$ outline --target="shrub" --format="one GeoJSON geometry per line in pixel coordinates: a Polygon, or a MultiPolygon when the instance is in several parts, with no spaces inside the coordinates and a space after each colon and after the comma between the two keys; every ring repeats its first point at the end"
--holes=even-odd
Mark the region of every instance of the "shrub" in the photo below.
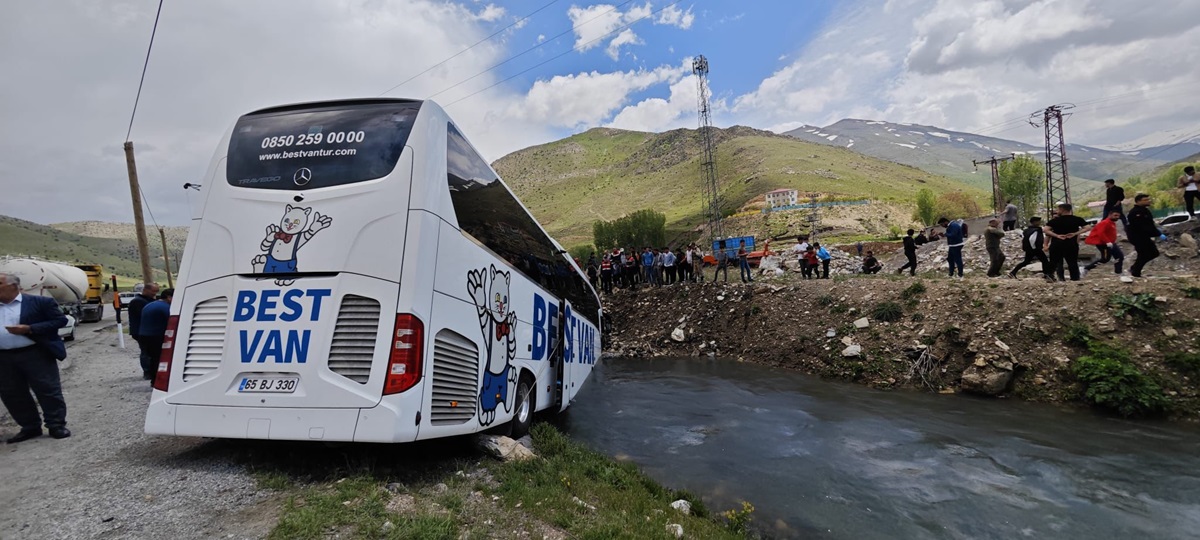
{"type": "Polygon", "coordinates": [[[1155,322],[1161,319],[1162,315],[1161,311],[1155,303],[1155,295],[1147,293],[1139,293],[1134,295],[1118,294],[1111,296],[1108,304],[1115,308],[1114,315],[1119,318],[1130,317],[1134,324],[1141,324],[1155,322]]]}
{"type": "Polygon", "coordinates": [[[817,297],[816,301],[818,305],[823,306],[830,306],[834,304],[835,300],[833,296],[828,294],[824,294],[824,295],[817,297]]]}
{"type": "Polygon", "coordinates": [[[751,521],[754,508],[749,502],[743,501],[741,510],[733,509],[723,512],[722,516],[728,520],[727,526],[730,531],[736,534],[746,534],[748,525],[751,521]]]}
{"type": "Polygon", "coordinates": [[[875,305],[872,311],[872,318],[879,321],[892,322],[900,320],[903,314],[902,306],[894,302],[882,302],[875,305]]]}
{"type": "Polygon", "coordinates": [[[1068,344],[1083,347],[1087,347],[1092,340],[1091,328],[1084,322],[1077,320],[1073,320],[1066,325],[1065,335],[1063,341],[1068,344]]]}
{"type": "Polygon", "coordinates": [[[1168,401],[1161,388],[1132,364],[1128,359],[1128,352],[1106,345],[1094,346],[1090,355],[1079,357],[1072,365],[1073,374],[1084,384],[1086,400],[1095,405],[1127,417],[1151,416],[1162,413],[1166,408],[1168,401]]]}
{"type": "Polygon", "coordinates": [[[1164,361],[1167,365],[1182,373],[1200,373],[1200,354],[1183,352],[1171,352],[1166,354],[1164,361]]]}
{"type": "Polygon", "coordinates": [[[914,298],[919,295],[924,294],[927,290],[926,286],[921,281],[917,281],[906,288],[901,293],[901,298],[905,300],[909,300],[914,298]]]}
{"type": "Polygon", "coordinates": [[[1193,286],[1183,287],[1182,291],[1185,297],[1192,299],[1200,299],[1200,287],[1193,286]]]}

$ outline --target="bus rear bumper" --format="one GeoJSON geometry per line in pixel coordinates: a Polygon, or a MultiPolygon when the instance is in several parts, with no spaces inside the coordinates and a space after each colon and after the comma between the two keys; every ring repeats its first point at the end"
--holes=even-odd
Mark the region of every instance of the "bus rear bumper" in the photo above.
{"type": "Polygon", "coordinates": [[[145,433],[152,434],[240,439],[355,442],[409,442],[416,439],[417,430],[409,418],[410,429],[402,429],[398,411],[382,404],[369,409],[348,408],[343,409],[268,408],[173,405],[160,398],[152,401],[147,411],[145,433]]]}

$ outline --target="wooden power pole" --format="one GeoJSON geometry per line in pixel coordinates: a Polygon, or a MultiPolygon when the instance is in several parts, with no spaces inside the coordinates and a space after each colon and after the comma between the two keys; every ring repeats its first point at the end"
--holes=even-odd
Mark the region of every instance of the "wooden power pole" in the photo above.
{"type": "Polygon", "coordinates": [[[143,217],[141,194],[139,186],[132,142],[127,140],[124,144],[124,149],[130,186],[138,248],[144,283],[150,283],[154,281],[148,249],[148,240],[143,217]]]}
{"type": "Polygon", "coordinates": [[[168,287],[173,289],[173,282],[172,278],[169,253],[165,237],[164,228],[160,227],[158,229],[162,243],[163,255],[168,287]]]}
{"type": "Polygon", "coordinates": [[[992,205],[992,209],[997,215],[1002,213],[1003,209],[999,183],[998,164],[1002,162],[1015,159],[1015,154],[1010,154],[1009,157],[998,158],[994,156],[987,160],[973,160],[973,165],[977,167],[982,164],[990,164],[992,184],[992,194],[993,198],[992,205]]]}

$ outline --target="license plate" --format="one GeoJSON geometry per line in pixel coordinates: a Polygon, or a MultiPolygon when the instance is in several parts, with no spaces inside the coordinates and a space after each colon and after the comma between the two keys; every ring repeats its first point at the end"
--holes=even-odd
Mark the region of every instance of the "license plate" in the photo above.
{"type": "Polygon", "coordinates": [[[238,393],[293,393],[297,387],[298,381],[298,377],[261,376],[263,377],[244,377],[241,381],[238,388],[238,393]]]}

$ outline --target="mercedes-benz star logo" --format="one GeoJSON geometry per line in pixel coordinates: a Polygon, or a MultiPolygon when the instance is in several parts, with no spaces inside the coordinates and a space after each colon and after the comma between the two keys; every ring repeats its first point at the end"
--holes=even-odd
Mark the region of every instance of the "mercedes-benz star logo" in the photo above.
{"type": "Polygon", "coordinates": [[[312,178],[312,173],[310,169],[306,168],[299,168],[295,173],[293,179],[294,183],[299,186],[303,186],[310,182],[312,178]]]}

